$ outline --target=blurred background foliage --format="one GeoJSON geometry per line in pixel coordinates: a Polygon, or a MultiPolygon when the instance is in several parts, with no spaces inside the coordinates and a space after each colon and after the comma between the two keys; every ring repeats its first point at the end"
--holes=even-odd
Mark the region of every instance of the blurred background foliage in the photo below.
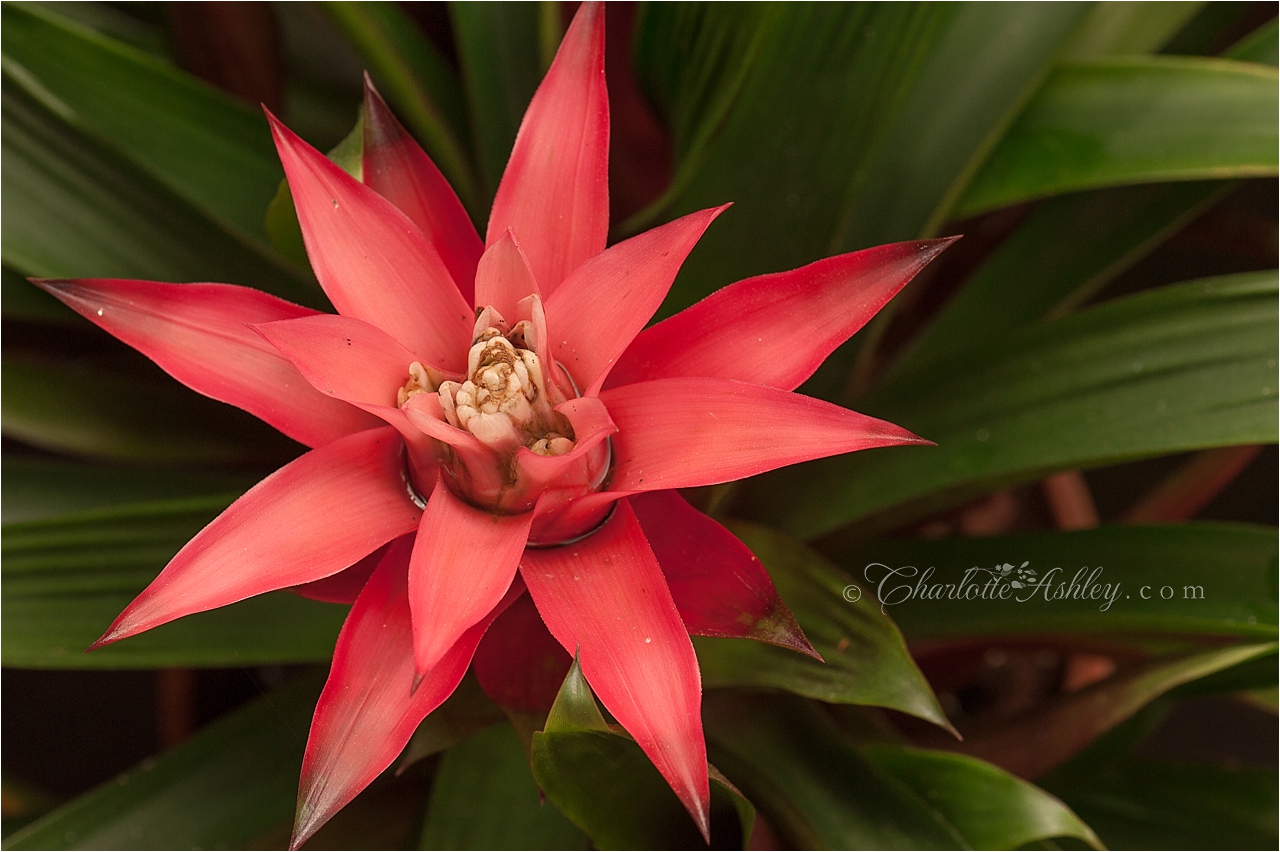
{"type": "MultiPolygon", "coordinates": [[[[735,202],[695,248],[661,312],[667,316],[732,281],[884,242],[965,234],[802,389],[902,424],[939,445],[834,457],[688,497],[730,523],[762,560],[826,663],[735,640],[698,640],[711,759],[724,776],[713,797],[717,847],[1004,848],[1098,845],[1132,848],[1275,848],[1276,828],[1277,35],[1274,3],[610,3],[607,57],[613,127],[610,185],[614,240],[704,206],[735,202]],[[955,579],[969,566],[1104,567],[1108,581],[1176,590],[1171,598],[1023,603],[915,601],[882,609],[862,572],[870,564],[934,566],[955,579]],[[842,591],[857,580],[866,594],[849,604],[842,591]]],[[[7,848],[273,848],[286,843],[305,731],[343,610],[280,592],[186,619],[86,656],[80,652],[198,529],[257,479],[302,450],[249,416],[195,395],[31,286],[24,278],[81,276],[236,282],[321,308],[327,304],[306,264],[260,102],[321,149],[334,149],[353,126],[365,69],[482,223],[522,115],[574,8],[560,3],[65,3],[3,4],[3,817],[7,848]]],[[[693,827],[634,744],[591,722],[595,702],[571,674],[550,719],[509,723],[472,683],[423,724],[403,759],[309,843],[307,848],[688,848],[693,827]]]]}

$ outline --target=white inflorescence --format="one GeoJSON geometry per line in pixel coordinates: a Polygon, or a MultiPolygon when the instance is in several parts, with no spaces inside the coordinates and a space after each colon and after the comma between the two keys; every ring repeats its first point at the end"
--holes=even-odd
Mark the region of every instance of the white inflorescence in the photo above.
{"type": "MultiPolygon", "coordinates": [[[[511,332],[504,334],[505,321],[491,308],[485,308],[479,315],[468,359],[467,379],[463,382],[443,381],[437,391],[444,414],[450,424],[467,430],[482,442],[500,453],[509,453],[522,446],[542,455],[563,455],[575,447],[563,417],[553,410],[554,401],[539,359],[533,349],[536,343],[533,325],[527,321],[520,322],[511,332]]],[[[409,387],[417,381],[411,369],[411,381],[402,391],[406,399],[415,392],[409,387]]]]}

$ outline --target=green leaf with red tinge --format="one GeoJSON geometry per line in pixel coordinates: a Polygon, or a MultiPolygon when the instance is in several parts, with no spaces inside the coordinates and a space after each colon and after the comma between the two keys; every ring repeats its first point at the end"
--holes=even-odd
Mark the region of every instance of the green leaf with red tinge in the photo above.
{"type": "MultiPolygon", "coordinates": [[[[602,849],[701,849],[705,845],[692,819],[664,779],[635,742],[606,723],[575,660],[542,731],[533,734],[531,759],[534,776],[548,798],[602,849]]],[[[755,809],[711,768],[711,835],[715,848],[744,848],[751,832],[755,809]]]]}

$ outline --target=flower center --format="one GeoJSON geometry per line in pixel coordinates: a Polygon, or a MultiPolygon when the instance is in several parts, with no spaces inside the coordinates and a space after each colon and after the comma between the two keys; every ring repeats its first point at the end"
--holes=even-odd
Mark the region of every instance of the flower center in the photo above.
{"type": "Polygon", "coordinates": [[[438,372],[417,362],[409,365],[407,383],[397,391],[397,404],[402,407],[417,394],[431,393],[437,397],[443,417],[451,426],[467,431],[492,452],[480,452],[459,446],[446,450],[442,462],[452,489],[474,505],[508,514],[531,510],[543,492],[552,491],[569,502],[600,487],[608,471],[610,454],[607,440],[553,467],[533,466],[520,458],[521,448],[548,459],[566,456],[576,449],[578,438],[568,418],[554,409],[579,394],[568,374],[545,355],[547,338],[540,300],[534,295],[517,306],[519,321],[512,326],[490,306],[478,311],[464,379],[448,381],[438,372]]]}

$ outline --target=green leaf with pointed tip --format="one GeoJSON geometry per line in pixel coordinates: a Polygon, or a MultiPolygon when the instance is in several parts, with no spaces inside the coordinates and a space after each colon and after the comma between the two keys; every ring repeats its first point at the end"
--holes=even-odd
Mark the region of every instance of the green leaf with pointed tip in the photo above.
{"type": "Polygon", "coordinates": [[[1276,70],[1258,64],[1189,57],[1129,57],[1064,65],[1056,69],[972,179],[952,213],[958,218],[1047,196],[1098,187],[1162,181],[1274,175],[1277,171],[1277,147],[1280,142],[1276,70]]]}
{"type": "Polygon", "coordinates": [[[317,289],[282,273],[280,265],[246,249],[243,243],[214,225],[202,212],[132,163],[103,148],[55,116],[18,88],[6,72],[4,76],[0,138],[3,148],[3,208],[8,211],[1,239],[4,263],[24,275],[40,277],[127,277],[177,281],[226,281],[253,286],[298,301],[315,300],[317,289]]]}
{"type": "Polygon", "coordinates": [[[343,31],[367,64],[371,75],[400,118],[413,132],[469,210],[478,202],[475,182],[465,148],[465,105],[461,87],[448,63],[422,34],[406,12],[391,2],[333,2],[323,7],[343,31]]]}
{"type": "Polygon", "coordinates": [[[46,7],[6,3],[3,13],[3,47],[6,77],[22,87],[28,95],[92,139],[125,158],[208,217],[210,229],[219,228],[240,244],[239,250],[275,267],[276,276],[303,281],[271,252],[262,225],[263,213],[282,174],[264,118],[257,112],[154,57],[74,23],[46,7]]]}
{"type": "MultiPolygon", "coordinates": [[[[601,849],[672,849],[703,848],[704,844],[695,824],[661,775],[633,740],[607,725],[575,660],[558,694],[544,730],[533,734],[530,759],[535,780],[549,799],[601,849]]],[[[711,835],[715,848],[745,848],[754,820],[754,808],[711,766],[711,835]]]]}
{"type": "Polygon", "coordinates": [[[951,727],[929,686],[914,663],[896,626],[870,594],[851,601],[844,594],[854,580],[794,539],[764,527],[734,522],[730,527],[767,568],[779,592],[825,663],[790,650],[747,640],[694,638],[705,688],[748,687],[781,689],[832,703],[864,704],[893,708],[947,728],[951,727]]]}
{"type": "Polygon", "coordinates": [[[186,390],[140,359],[138,373],[105,359],[57,360],[14,355],[3,360],[3,434],[45,449],[87,456],[153,463],[264,463],[285,461],[300,450],[300,446],[244,412],[186,390]]]}
{"type": "Polygon", "coordinates": [[[1277,645],[1273,642],[1237,645],[1189,654],[1155,658],[1123,669],[1110,677],[1074,693],[1062,695],[993,732],[969,738],[951,748],[991,761],[1023,777],[1034,778],[1061,764],[1099,736],[1129,718],[1153,700],[1177,687],[1255,659],[1275,654],[1277,645]]]}
{"type": "Polygon", "coordinates": [[[205,729],[184,744],[144,763],[51,813],[6,840],[6,849],[127,849],[239,848],[292,814],[309,719],[322,683],[319,678],[306,676],[238,710],[205,729]]]}
{"type": "Polygon", "coordinates": [[[479,732],[450,749],[443,758],[432,782],[431,794],[419,849],[587,849],[591,845],[586,835],[548,802],[540,801],[541,795],[530,769],[529,760],[514,729],[508,724],[497,724],[479,732]]]}
{"type": "Polygon", "coordinates": [[[1004,484],[1032,479],[1056,471],[1201,448],[1276,441],[1276,272],[1262,272],[1184,283],[1109,302],[1071,316],[1022,328],[978,350],[882,388],[858,403],[860,411],[890,420],[936,442],[939,446],[880,449],[803,464],[753,480],[740,506],[803,538],[817,536],[854,521],[861,522],[849,535],[891,529],[1004,484]],[[779,492],[790,496],[784,504],[774,498],[779,492]]]}
{"type": "Polygon", "coordinates": [[[1195,523],[1160,527],[1104,527],[1088,531],[1045,533],[987,538],[903,539],[853,544],[839,554],[837,562],[854,577],[868,599],[882,601],[905,635],[912,640],[1019,634],[1076,633],[1089,635],[1092,640],[1125,642],[1125,636],[1190,636],[1224,638],[1274,638],[1277,628],[1277,543],[1274,529],[1237,525],[1195,523]],[[1016,570],[1025,565],[1038,579],[1018,590],[1009,585],[1018,575],[1000,570],[1006,565],[1016,570]],[[933,586],[943,586],[940,599],[925,596],[933,586]],[[993,597],[1002,586],[1008,590],[1004,600],[993,597]],[[1167,599],[1160,592],[1164,587],[1172,590],[1167,599]]]}
{"type": "Polygon", "coordinates": [[[892,746],[874,745],[858,747],[817,704],[794,697],[722,694],[707,698],[705,710],[709,744],[714,759],[759,808],[789,847],[847,849],[1016,848],[1038,840],[1067,836],[1095,844],[1092,832],[1062,804],[1030,784],[971,758],[892,746]]]}
{"type": "Polygon", "coordinates": [[[1029,322],[1069,313],[1168,238],[1228,190],[1230,183],[1213,181],[1119,187],[1049,199],[1034,209],[1010,237],[1001,243],[967,279],[962,288],[892,366],[888,380],[958,356],[998,338],[1029,322]]]}
{"type": "Polygon", "coordinates": [[[1081,26],[1064,48],[1061,56],[1063,60],[1072,61],[1110,55],[1152,53],[1171,39],[1206,4],[1199,2],[1133,2],[1120,1],[1096,4],[1081,26]]]}
{"type": "Polygon", "coordinates": [[[3,556],[0,632],[4,666],[42,668],[152,668],[174,666],[236,667],[278,663],[323,661],[329,659],[347,608],[308,600],[286,592],[267,594],[213,611],[190,616],[85,655],[84,651],[187,541],[227,505],[234,494],[130,505],[23,523],[5,524],[0,550],[3,556]]]}
{"type": "Polygon", "coordinates": [[[662,311],[666,316],[737,278],[799,266],[826,255],[919,236],[939,226],[965,179],[1044,76],[1056,51],[1087,12],[1085,4],[646,4],[637,21],[636,71],[673,131],[677,171],[670,191],[652,207],[620,227],[624,234],[696,209],[731,201],[736,204],[700,241],[683,268],[662,311]],[[762,127],[785,128],[786,133],[761,133],[762,127]]]}
{"type": "Polygon", "coordinates": [[[1263,25],[1231,47],[1224,55],[1237,60],[1275,65],[1280,57],[1280,45],[1278,41],[1277,18],[1272,18],[1269,22],[1263,25]]]}
{"type": "Polygon", "coordinates": [[[491,202],[503,173],[524,113],[542,77],[544,69],[540,61],[541,7],[533,3],[454,3],[449,6],[468,103],[475,150],[483,188],[481,201],[485,207],[491,202]]]}

